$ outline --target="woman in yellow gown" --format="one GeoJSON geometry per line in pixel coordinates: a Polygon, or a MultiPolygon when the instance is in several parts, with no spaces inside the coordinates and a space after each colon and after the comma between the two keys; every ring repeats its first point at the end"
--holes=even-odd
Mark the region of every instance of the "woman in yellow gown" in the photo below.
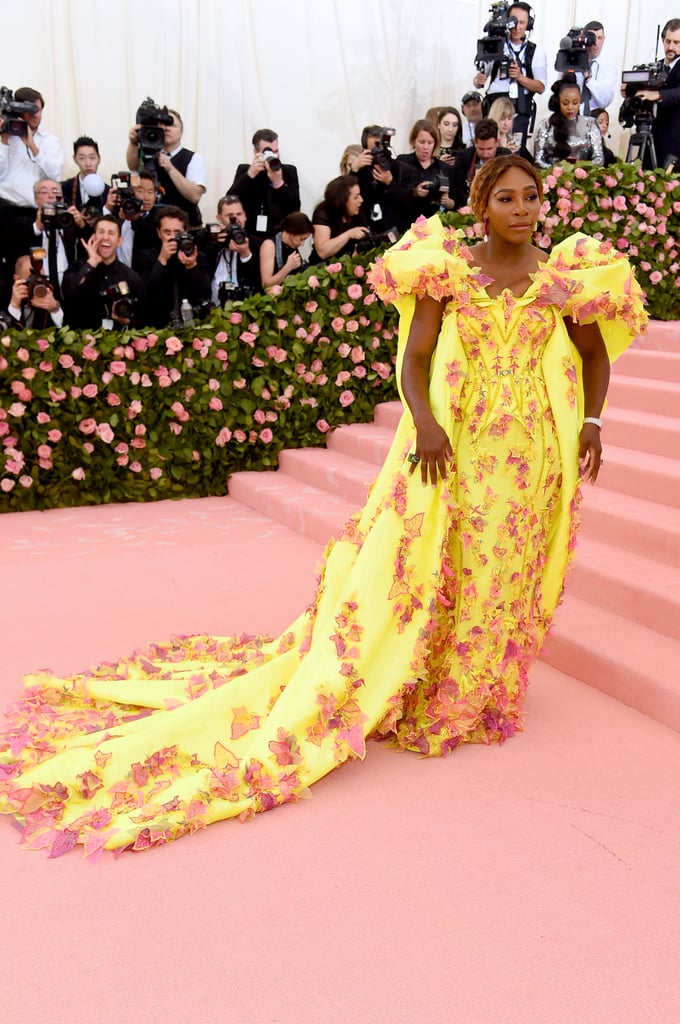
{"type": "Polygon", "coordinates": [[[578,234],[555,248],[548,259],[530,244],[542,197],[540,179],[530,165],[511,155],[488,164],[475,176],[471,198],[476,214],[486,218],[488,238],[469,250],[435,218],[420,222],[375,265],[371,280],[381,299],[396,302],[401,313],[399,371],[407,406],[386,461],[363,509],[348,522],[330,548],[313,604],[278,638],[193,636],[150,645],[130,658],[63,680],[45,673],[27,678],[24,696],[8,711],[8,727],[0,746],[0,809],[24,823],[22,844],[58,855],[81,843],[87,857],[108,849],[145,849],[229,817],[244,817],[305,795],[310,785],[349,758],[364,758],[369,736],[424,755],[448,755],[459,743],[502,741],[520,728],[528,666],[537,655],[559,599],[575,539],[580,478],[596,478],[600,459],[598,418],[604,401],[610,363],[645,325],[640,292],[627,262],[606,244],[578,234]]]}

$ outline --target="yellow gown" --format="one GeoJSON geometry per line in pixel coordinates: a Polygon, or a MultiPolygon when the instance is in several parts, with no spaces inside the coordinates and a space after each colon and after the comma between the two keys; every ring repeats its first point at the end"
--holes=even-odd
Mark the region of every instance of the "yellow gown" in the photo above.
{"type": "Polygon", "coordinates": [[[556,247],[522,298],[507,291],[491,299],[467,249],[436,218],[419,223],[373,267],[372,282],[379,296],[400,306],[402,351],[417,296],[427,294],[448,301],[430,373],[430,405],[451,439],[456,461],[447,481],[425,487],[406,461],[415,439],[412,417],[405,411],[390,451],[365,506],[330,545],[314,602],[279,638],[192,636],[150,645],[133,656],[63,680],[45,673],[26,678],[24,695],[8,712],[7,730],[0,741],[0,809],[23,822],[22,844],[58,855],[81,843],[87,857],[108,849],[145,849],[229,817],[245,817],[304,796],[311,784],[348,759],[365,757],[367,737],[378,737],[423,755],[448,755],[459,743],[501,741],[520,729],[528,666],[539,651],[560,596],[575,539],[579,488],[577,442],[582,419],[579,362],[561,315],[598,322],[614,359],[645,325],[641,294],[627,262],[606,245],[578,234],[556,247]]]}

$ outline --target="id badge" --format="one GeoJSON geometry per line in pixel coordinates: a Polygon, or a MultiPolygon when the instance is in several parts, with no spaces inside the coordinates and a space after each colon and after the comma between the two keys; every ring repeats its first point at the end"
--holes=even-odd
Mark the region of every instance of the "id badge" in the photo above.
{"type": "Polygon", "coordinates": [[[257,215],[256,224],[256,231],[259,233],[267,233],[268,218],[266,214],[261,213],[257,215]]]}
{"type": "Polygon", "coordinates": [[[107,318],[103,318],[101,323],[102,329],[109,331],[114,329],[114,320],[107,318]]]}
{"type": "Polygon", "coordinates": [[[383,215],[381,207],[379,203],[375,203],[372,208],[371,215],[371,220],[375,222],[380,221],[383,215]]]}

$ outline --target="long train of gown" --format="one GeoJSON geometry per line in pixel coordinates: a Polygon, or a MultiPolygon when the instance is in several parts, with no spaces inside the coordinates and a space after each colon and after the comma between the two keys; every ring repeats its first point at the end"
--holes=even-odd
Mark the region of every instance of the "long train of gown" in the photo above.
{"type": "Polygon", "coordinates": [[[645,323],[639,290],[628,264],[606,245],[578,235],[557,246],[522,298],[507,291],[492,299],[457,234],[434,219],[420,222],[373,268],[372,281],[380,297],[399,305],[401,353],[418,294],[448,300],[431,368],[429,401],[452,441],[455,463],[446,482],[424,486],[405,460],[416,440],[412,419],[405,411],[385,463],[365,505],[330,546],[313,604],[279,638],[193,636],[152,644],[130,657],[63,680],[44,672],[26,679],[24,696],[8,711],[8,728],[0,749],[0,808],[23,822],[22,845],[61,854],[80,842],[87,857],[107,849],[145,849],[226,818],[249,815],[304,796],[310,785],[349,758],[364,758],[369,735],[427,756],[449,754],[459,743],[501,741],[520,728],[528,665],[539,651],[561,593],[577,526],[578,484],[577,441],[581,420],[579,359],[568,338],[561,315],[598,320],[613,359],[645,323]]]}

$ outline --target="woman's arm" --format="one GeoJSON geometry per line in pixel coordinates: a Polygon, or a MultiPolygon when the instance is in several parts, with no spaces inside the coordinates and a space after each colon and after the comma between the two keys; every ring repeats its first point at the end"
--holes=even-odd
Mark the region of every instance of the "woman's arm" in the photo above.
{"type": "Polygon", "coordinates": [[[538,126],[535,143],[534,154],[535,163],[537,167],[545,169],[550,168],[552,164],[549,153],[549,143],[551,131],[549,119],[544,119],[538,126]]]}
{"type": "Polygon", "coordinates": [[[314,247],[321,259],[327,259],[339,252],[350,240],[354,239],[358,240],[364,237],[368,232],[368,227],[359,226],[348,229],[337,236],[331,237],[331,230],[329,226],[321,224],[314,224],[314,247]]]}
{"type": "MultiPolygon", "coordinates": [[[[412,415],[416,429],[416,443],[415,454],[420,461],[421,478],[424,485],[430,479],[434,485],[437,481],[438,472],[443,480],[447,475],[447,463],[451,461],[453,455],[450,440],[432,413],[429,402],[429,378],[432,355],[437,343],[443,315],[443,304],[429,297],[417,301],[402,364],[401,379],[403,393],[412,415]]],[[[411,474],[415,471],[417,463],[410,465],[411,474]]]]}
{"type": "Polygon", "coordinates": [[[592,152],[591,161],[595,164],[603,167],[605,162],[604,155],[604,147],[602,135],[598,125],[594,118],[589,118],[590,123],[587,127],[587,136],[591,146],[592,152]]]}
{"type": "MultiPolygon", "coordinates": [[[[599,418],[606,397],[610,375],[610,363],[598,324],[578,324],[566,315],[564,321],[571,339],[582,359],[582,365],[584,396],[584,417],[599,418]]],[[[584,423],[579,436],[579,460],[584,478],[594,483],[597,477],[601,461],[602,450],[599,426],[592,423],[584,423]]]]}
{"type": "Polygon", "coordinates": [[[260,249],[260,271],[262,286],[265,289],[281,284],[290,273],[301,265],[301,257],[297,251],[290,254],[283,266],[278,272],[274,273],[275,261],[275,242],[270,239],[264,239],[260,249]]]}

